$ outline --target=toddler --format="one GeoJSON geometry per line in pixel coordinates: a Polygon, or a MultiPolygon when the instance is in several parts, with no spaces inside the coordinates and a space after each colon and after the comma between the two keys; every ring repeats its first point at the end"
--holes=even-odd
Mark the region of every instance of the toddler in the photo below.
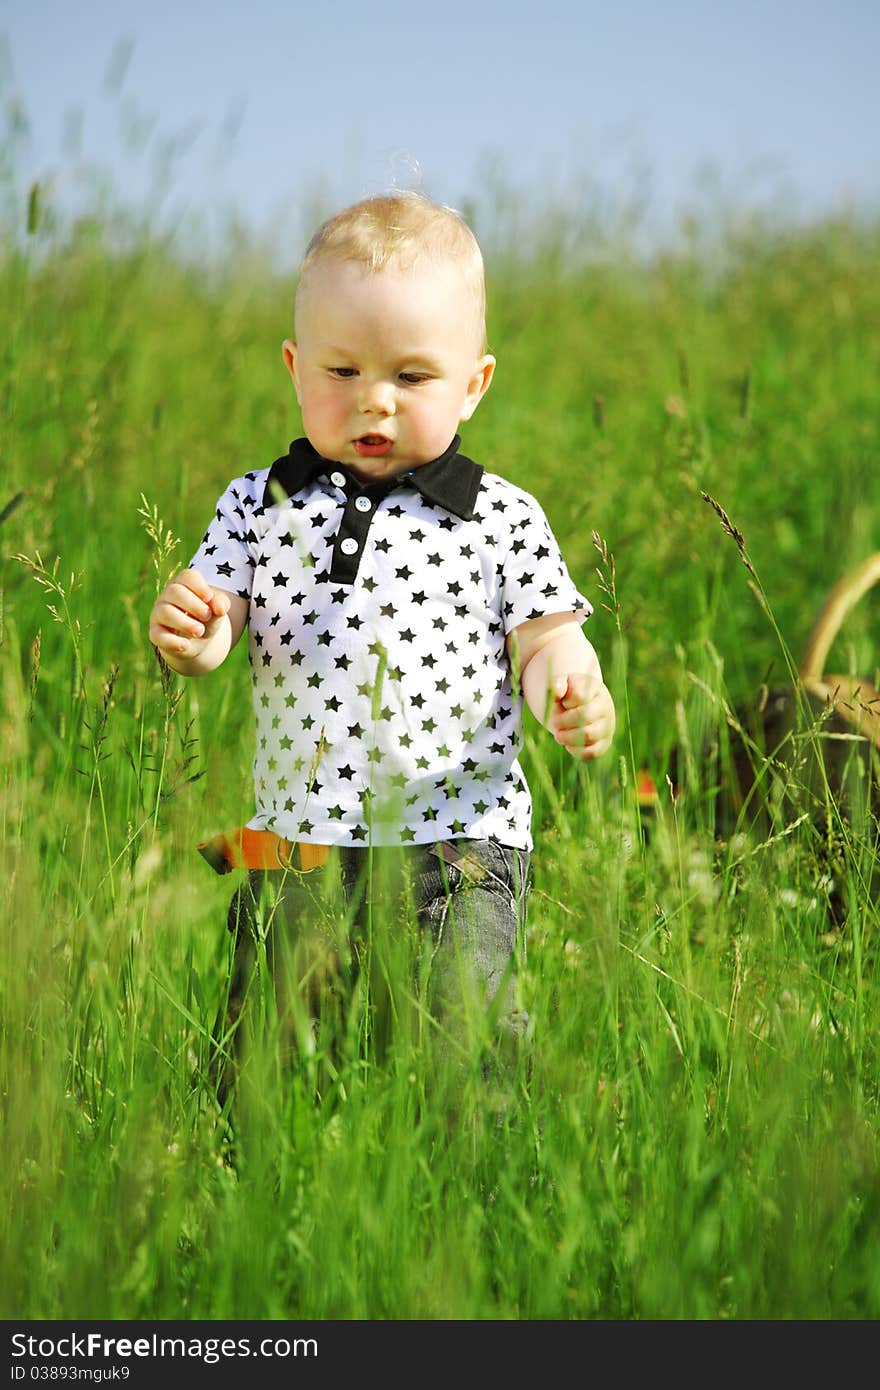
{"type": "Polygon", "coordinates": [[[203,848],[219,867],[250,867],[229,919],[245,948],[258,922],[275,955],[302,937],[317,879],[336,872],[356,922],[371,905],[377,861],[404,862],[409,904],[419,928],[431,1016],[444,1035],[490,1010],[494,1028],[521,1029],[514,979],[532,844],[530,794],[517,759],[522,698],[559,743],[580,760],[597,758],[611,746],[615,708],[582,624],[592,609],[572,581],[536,499],[461,453],[458,426],[472,416],[493,380],[496,361],[486,349],[483,261],[475,237],[457,213],[415,194],[371,197],[334,215],[313,237],[301,266],[295,304],[295,338],[282,344],[305,431],[284,456],[229,483],[190,566],[163,589],[150,614],[150,638],[172,670],[191,677],[217,668],[247,627],[256,725],[254,816],[245,829],[203,848]]]}

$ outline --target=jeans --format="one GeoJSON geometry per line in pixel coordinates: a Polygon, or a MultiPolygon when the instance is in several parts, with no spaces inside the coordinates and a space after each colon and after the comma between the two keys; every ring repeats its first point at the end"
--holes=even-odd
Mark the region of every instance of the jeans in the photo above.
{"type": "Polygon", "coordinates": [[[410,1042],[430,1052],[433,1059],[464,1063],[485,1048],[515,1049],[528,1021],[518,1001],[517,970],[523,959],[529,870],[529,853],[489,840],[454,839],[436,844],[372,849],[339,847],[326,866],[305,874],[292,869],[251,872],[232,898],[227,922],[235,943],[228,1002],[216,1033],[220,1100],[224,1099],[242,1054],[242,1025],[266,995],[257,988],[261,971],[270,979],[280,1042],[288,1060],[309,1061],[358,1051],[381,1059],[399,1028],[407,1029],[410,1042]]]}

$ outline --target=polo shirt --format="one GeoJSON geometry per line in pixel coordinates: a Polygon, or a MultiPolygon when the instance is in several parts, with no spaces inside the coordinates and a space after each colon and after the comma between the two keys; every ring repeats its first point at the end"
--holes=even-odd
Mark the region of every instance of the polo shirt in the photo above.
{"type": "Polygon", "coordinates": [[[531,798],[517,755],[521,745],[521,703],[504,643],[509,632],[524,621],[557,612],[573,612],[583,621],[592,608],[573,584],[542,509],[532,496],[458,452],[458,434],[444,454],[429,463],[380,483],[362,483],[347,467],[319,456],[307,439],[297,439],[271,467],[246,473],[227,487],[191,564],[212,584],[248,600],[249,650],[256,730],[254,773],[256,813],[248,824],[294,841],[352,846],[424,843],[457,837],[490,838],[521,849],[531,849],[531,798]]]}

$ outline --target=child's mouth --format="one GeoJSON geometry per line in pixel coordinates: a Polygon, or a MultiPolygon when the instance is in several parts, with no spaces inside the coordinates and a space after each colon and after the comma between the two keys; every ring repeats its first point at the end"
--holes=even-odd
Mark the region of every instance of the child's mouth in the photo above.
{"type": "Polygon", "coordinates": [[[355,440],[354,445],[356,451],[360,456],[367,457],[381,456],[387,454],[392,447],[393,441],[381,435],[367,434],[355,440]]]}

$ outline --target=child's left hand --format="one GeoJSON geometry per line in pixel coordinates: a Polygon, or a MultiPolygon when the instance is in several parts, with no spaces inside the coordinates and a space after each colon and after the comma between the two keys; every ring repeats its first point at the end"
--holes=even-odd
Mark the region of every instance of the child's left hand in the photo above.
{"type": "Polygon", "coordinates": [[[598,678],[581,673],[559,677],[553,683],[553,703],[547,725],[559,744],[567,748],[572,755],[580,760],[590,760],[598,758],[610,748],[616,725],[616,715],[613,700],[606,686],[598,678]]]}

